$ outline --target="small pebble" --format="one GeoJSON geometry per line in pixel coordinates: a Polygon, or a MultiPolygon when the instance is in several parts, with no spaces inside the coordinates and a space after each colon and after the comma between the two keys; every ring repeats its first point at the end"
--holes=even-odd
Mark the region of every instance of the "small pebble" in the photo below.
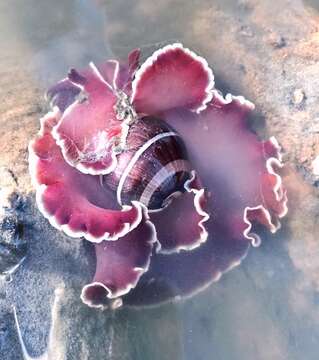
{"type": "Polygon", "coordinates": [[[312,163],[313,170],[313,174],[317,176],[319,176],[319,154],[312,163]]]}
{"type": "Polygon", "coordinates": [[[296,89],[293,94],[293,103],[296,105],[300,105],[305,99],[305,93],[303,89],[296,89]]]}
{"type": "Polygon", "coordinates": [[[283,48],[287,45],[286,40],[283,36],[277,36],[272,39],[271,38],[271,42],[272,46],[276,49],[280,49],[283,48]]]}

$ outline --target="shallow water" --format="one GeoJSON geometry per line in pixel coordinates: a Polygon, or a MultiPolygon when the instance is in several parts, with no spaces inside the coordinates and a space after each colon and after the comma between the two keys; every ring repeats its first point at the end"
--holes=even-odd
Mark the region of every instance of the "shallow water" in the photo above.
{"type": "MultiPolygon", "coordinates": [[[[3,360],[23,359],[22,348],[18,340],[18,334],[11,307],[15,305],[23,339],[31,357],[44,356],[49,359],[111,359],[132,360],[155,359],[218,360],[317,359],[319,348],[319,284],[316,275],[319,269],[318,220],[318,195],[313,186],[297,176],[294,169],[288,176],[288,184],[293,193],[289,203],[290,211],[280,231],[274,235],[263,233],[261,246],[251,251],[240,266],[223,276],[220,281],[187,301],[159,308],[135,311],[125,309],[112,314],[87,308],[79,300],[80,286],[90,278],[93,270],[88,266],[94,257],[83,243],[74,244],[73,240],[55,233],[43,238],[40,234],[49,233],[50,226],[44,221],[37,219],[27,226],[26,236],[29,244],[28,257],[13,275],[10,283],[0,283],[0,353],[3,360]]],[[[110,57],[125,56],[133,47],[140,47],[145,57],[163,44],[179,41],[206,56],[215,71],[217,86],[224,91],[243,94],[257,103],[257,108],[252,123],[261,136],[273,131],[286,142],[278,115],[274,116],[277,98],[285,98],[288,87],[305,85],[290,78],[278,85],[274,78],[268,79],[267,74],[281,74],[284,70],[289,73],[289,62],[281,63],[279,57],[271,57],[269,49],[284,47],[280,37],[289,45],[308,34],[299,34],[300,28],[291,28],[268,20],[274,5],[262,5],[256,1],[244,0],[212,1],[204,0],[190,1],[174,0],[148,1],[56,0],[14,0],[0,3],[0,41],[2,48],[0,59],[0,85],[3,101],[0,110],[9,120],[15,106],[22,120],[27,112],[30,119],[20,125],[33,135],[38,125],[38,118],[45,112],[46,106],[40,95],[51,84],[62,77],[70,67],[82,67],[92,60],[97,62],[110,57]],[[260,81],[254,82],[256,70],[264,74],[260,81]],[[276,70],[260,59],[269,57],[276,70]],[[267,37],[274,34],[274,46],[267,37]],[[238,48],[239,44],[244,44],[245,52],[238,48]],[[272,86],[262,88],[267,81],[272,86]],[[258,19],[252,22],[252,13],[258,19]]],[[[20,191],[30,191],[25,154],[17,157],[17,172],[21,174],[20,191]]],[[[286,9],[301,17],[313,16],[300,1],[291,1],[286,9]]],[[[289,156],[289,148],[285,142],[289,166],[299,169],[308,180],[307,168],[297,163],[298,157],[289,156]]],[[[30,199],[26,212],[28,219],[37,214],[30,199]]],[[[282,104],[281,114],[285,115],[291,107],[282,104]]],[[[20,142],[22,154],[30,137],[20,142]]],[[[19,123],[16,130],[7,125],[6,131],[19,131],[19,123]]],[[[317,8],[318,2],[306,1],[317,8]]],[[[2,131],[3,142],[8,140],[2,131]]],[[[285,1],[278,0],[278,6],[285,1]]]]}

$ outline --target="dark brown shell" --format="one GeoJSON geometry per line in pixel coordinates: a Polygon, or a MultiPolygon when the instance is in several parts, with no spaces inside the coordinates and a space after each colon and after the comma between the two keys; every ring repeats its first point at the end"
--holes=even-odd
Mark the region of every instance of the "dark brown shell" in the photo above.
{"type": "Polygon", "coordinates": [[[153,210],[163,208],[171,195],[177,192],[185,192],[184,185],[186,180],[190,178],[190,168],[188,160],[186,148],[182,140],[173,128],[163,121],[154,117],[147,116],[140,119],[131,125],[128,136],[126,140],[126,148],[122,153],[117,156],[118,164],[114,172],[104,177],[104,183],[109,187],[117,192],[118,202],[123,205],[130,204],[132,200],[142,201],[149,209],[153,210]]]}

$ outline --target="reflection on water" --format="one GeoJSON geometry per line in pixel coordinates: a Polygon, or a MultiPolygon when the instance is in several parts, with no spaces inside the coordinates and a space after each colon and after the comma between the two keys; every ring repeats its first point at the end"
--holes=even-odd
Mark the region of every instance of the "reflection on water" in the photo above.
{"type": "Polygon", "coordinates": [[[317,0],[303,0],[303,1],[306,6],[310,6],[317,10],[319,10],[319,1],[317,0]]]}
{"type": "MultiPolygon", "coordinates": [[[[264,234],[262,246],[250,252],[243,264],[223,277],[219,282],[192,299],[183,303],[142,311],[122,310],[112,315],[85,308],[78,299],[80,286],[91,277],[89,264],[92,259],[85,245],[55,234],[43,239],[40,235],[50,227],[43,221],[36,224],[33,232],[29,231],[29,256],[10,284],[1,284],[1,319],[4,324],[0,331],[1,360],[21,359],[14,323],[9,319],[10,307],[13,302],[17,309],[23,338],[31,355],[38,356],[47,351],[51,359],[213,359],[223,360],[278,359],[317,359],[319,347],[319,284],[314,274],[318,273],[318,249],[315,238],[318,227],[314,217],[318,212],[317,199],[312,189],[290,173],[288,178],[291,190],[289,218],[282,231],[274,236],[264,234]],[[60,297],[56,300],[57,291],[60,297]]],[[[0,56],[1,86],[6,95],[13,91],[17,77],[16,70],[24,72],[18,79],[26,82],[22,90],[27,92],[29,88],[42,90],[61,76],[72,66],[83,66],[90,60],[98,61],[113,55],[124,56],[132,47],[141,46],[147,54],[161,43],[179,40],[204,54],[215,67],[217,82],[220,87],[257,98],[257,104],[261,98],[254,68],[247,68],[247,64],[254,64],[253,53],[269,56],[269,50],[264,48],[265,35],[275,30],[251,24],[250,13],[257,17],[256,0],[200,1],[167,0],[152,2],[147,0],[131,1],[74,0],[66,1],[14,0],[0,3],[0,40],[3,50],[0,56]],[[238,44],[246,44],[247,58],[243,56],[238,44]],[[233,22],[238,25],[232,33],[226,25],[233,22]]],[[[263,101],[270,97],[270,109],[274,108],[272,91],[263,92],[263,101]]],[[[264,68],[260,88],[267,80],[267,69],[264,68]]],[[[277,57],[278,65],[278,74],[283,73],[277,57]]],[[[35,114],[33,123],[37,123],[39,114],[35,114]]],[[[278,86],[280,97],[285,90],[278,86]]]]}
{"type": "Polygon", "coordinates": [[[2,32],[3,42],[9,46],[17,46],[17,51],[21,50],[19,46],[28,50],[30,57],[24,65],[34,72],[34,76],[41,80],[41,85],[46,86],[56,80],[72,66],[83,66],[92,60],[99,61],[111,55],[104,37],[104,17],[99,8],[92,6],[91,1],[84,1],[72,0],[67,2],[63,1],[42,1],[28,0],[24,1],[14,1],[9,4],[2,4],[2,25],[6,31],[2,32]],[[13,43],[11,37],[16,41],[13,43]]]}

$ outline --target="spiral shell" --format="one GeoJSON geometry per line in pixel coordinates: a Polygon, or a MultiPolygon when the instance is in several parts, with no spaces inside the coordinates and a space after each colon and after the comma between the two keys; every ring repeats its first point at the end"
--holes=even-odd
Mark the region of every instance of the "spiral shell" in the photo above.
{"type": "Polygon", "coordinates": [[[141,202],[151,210],[157,210],[165,207],[171,198],[178,193],[185,191],[184,187],[185,181],[190,178],[190,166],[185,145],[177,132],[163,121],[154,117],[147,116],[137,120],[130,128],[126,141],[126,148],[122,153],[118,155],[118,164],[114,172],[104,177],[104,183],[117,193],[117,200],[120,205],[130,204],[133,199],[141,202]]]}

